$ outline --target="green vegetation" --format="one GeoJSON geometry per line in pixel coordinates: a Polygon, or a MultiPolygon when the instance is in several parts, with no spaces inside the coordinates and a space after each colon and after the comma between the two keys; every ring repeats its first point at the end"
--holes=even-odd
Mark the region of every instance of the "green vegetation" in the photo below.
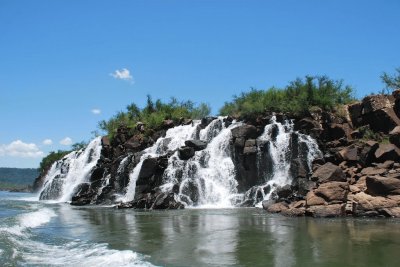
{"type": "Polygon", "coordinates": [[[160,129],[163,125],[164,120],[172,120],[177,124],[182,118],[187,119],[199,119],[210,114],[210,107],[206,104],[202,103],[198,106],[190,101],[179,102],[176,98],[171,98],[170,102],[164,104],[159,98],[154,102],[149,94],[147,97],[147,104],[142,110],[135,104],[133,103],[127,106],[126,111],[119,112],[110,119],[106,121],[107,120],[100,121],[98,126],[101,130],[105,131],[110,138],[112,138],[117,129],[121,125],[125,125],[134,132],[138,122],[144,123],[146,127],[146,131],[151,131],[160,129]]]}
{"type": "Polygon", "coordinates": [[[391,89],[393,90],[400,89],[400,68],[397,68],[396,71],[398,73],[391,75],[390,75],[385,72],[381,75],[381,78],[385,85],[387,89],[391,89]]]}
{"type": "Polygon", "coordinates": [[[243,93],[239,96],[234,96],[232,102],[226,102],[220,110],[220,115],[229,115],[242,118],[251,118],[256,116],[265,112],[289,112],[298,115],[302,115],[308,113],[310,109],[318,107],[324,110],[333,111],[337,106],[349,103],[355,100],[353,96],[353,89],[349,86],[344,86],[342,81],[331,80],[326,76],[306,76],[304,80],[299,78],[294,81],[290,82],[288,86],[282,89],[274,87],[267,90],[259,90],[253,89],[249,92],[243,93]]]}
{"type": "Polygon", "coordinates": [[[30,168],[0,168],[0,190],[19,190],[19,191],[27,189],[31,186],[34,180],[39,174],[38,169],[30,168]]]}

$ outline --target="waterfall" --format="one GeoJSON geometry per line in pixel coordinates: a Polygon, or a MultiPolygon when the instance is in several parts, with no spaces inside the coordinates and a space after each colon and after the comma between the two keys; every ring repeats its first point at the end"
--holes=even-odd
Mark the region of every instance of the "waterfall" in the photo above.
{"type": "Polygon", "coordinates": [[[184,145],[184,141],[186,140],[195,138],[198,129],[199,121],[194,121],[193,124],[177,126],[168,130],[165,137],[159,138],[154,145],[144,150],[139,162],[132,171],[129,175],[129,183],[127,187],[126,194],[118,200],[125,202],[131,201],[134,199],[135,195],[136,182],[139,176],[142,165],[145,159],[152,157],[157,157],[163,155],[167,152],[177,150],[179,147],[184,145]]]}
{"type": "Polygon", "coordinates": [[[265,183],[261,185],[256,186],[245,193],[245,199],[252,198],[257,207],[261,205],[259,197],[261,195],[263,200],[269,200],[277,188],[292,184],[293,178],[290,172],[292,161],[295,157],[306,164],[306,168],[310,171],[312,167],[312,161],[322,155],[315,140],[307,135],[299,133],[293,130],[293,122],[286,119],[283,123],[277,122],[276,117],[274,116],[270,119],[270,124],[266,125],[262,134],[257,140],[257,144],[263,144],[266,148],[264,152],[258,146],[258,161],[269,161],[267,162],[258,162],[258,166],[267,165],[272,166],[271,172],[266,172],[265,168],[260,167],[259,173],[263,176],[265,183]]]}
{"type": "Polygon", "coordinates": [[[70,201],[73,194],[77,186],[82,183],[87,182],[93,169],[100,157],[101,151],[101,137],[97,137],[89,143],[87,147],[78,151],[74,151],[65,156],[60,160],[56,161],[51,167],[44,179],[44,183],[41,191],[38,197],[42,200],[49,200],[70,201]]]}
{"type": "Polygon", "coordinates": [[[232,123],[229,127],[225,127],[222,116],[211,122],[206,128],[201,130],[199,135],[200,140],[208,142],[207,147],[203,150],[195,152],[195,156],[188,160],[180,160],[177,152],[169,158],[168,166],[164,173],[164,185],[161,187],[166,191],[171,190],[174,185],[179,184],[179,192],[178,196],[179,200],[189,206],[196,206],[229,207],[233,206],[239,197],[237,190],[237,183],[235,176],[234,165],[230,155],[230,149],[231,129],[239,125],[239,123],[232,123]]]}

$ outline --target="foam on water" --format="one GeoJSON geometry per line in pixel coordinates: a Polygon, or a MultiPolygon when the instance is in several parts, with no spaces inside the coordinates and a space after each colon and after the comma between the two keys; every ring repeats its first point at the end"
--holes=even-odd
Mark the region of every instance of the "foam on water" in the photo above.
{"type": "Polygon", "coordinates": [[[40,236],[34,229],[44,227],[52,221],[52,219],[58,216],[56,212],[51,208],[43,207],[36,204],[25,206],[29,211],[18,215],[14,217],[10,217],[0,223],[0,236],[2,244],[0,251],[0,266],[26,265],[43,266],[141,266],[154,266],[147,262],[143,256],[129,250],[120,250],[110,249],[106,243],[92,243],[77,239],[72,241],[64,239],[61,240],[51,235],[47,237],[40,236]]]}

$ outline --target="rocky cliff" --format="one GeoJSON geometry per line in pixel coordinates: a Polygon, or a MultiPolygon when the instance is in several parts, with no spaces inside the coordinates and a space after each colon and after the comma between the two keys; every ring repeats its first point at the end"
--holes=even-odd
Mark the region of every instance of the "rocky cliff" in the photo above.
{"type": "Polygon", "coordinates": [[[237,121],[232,118],[205,118],[201,121],[181,120],[177,125],[170,121],[164,121],[164,129],[148,134],[145,125],[138,123],[137,127],[141,134],[130,136],[127,127],[121,126],[112,141],[104,137],[87,149],[68,156],[53,165],[48,172],[37,179],[36,184],[44,184],[40,190],[41,199],[58,199],[71,200],[72,205],[101,204],[116,204],[120,208],[172,209],[213,204],[219,205],[250,206],[261,205],[269,212],[279,212],[285,215],[325,217],[336,216],[373,216],[400,217],[400,92],[396,91],[391,95],[368,96],[361,101],[344,107],[334,113],[315,109],[308,115],[300,118],[289,114],[265,114],[250,121],[237,121]],[[71,172],[83,163],[84,167],[93,164],[89,170],[82,174],[80,179],[71,178],[71,172]],[[66,185],[72,179],[76,182],[66,185]],[[96,149],[100,151],[97,158],[96,149]]]}

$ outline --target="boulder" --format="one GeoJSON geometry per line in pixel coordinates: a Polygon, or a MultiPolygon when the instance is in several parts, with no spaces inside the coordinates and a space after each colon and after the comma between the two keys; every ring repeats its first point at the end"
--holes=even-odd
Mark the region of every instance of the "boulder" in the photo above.
{"type": "Polygon", "coordinates": [[[156,171],[156,169],[158,165],[157,158],[148,158],[143,161],[139,174],[138,178],[139,179],[137,180],[146,179],[154,175],[156,171]]]}
{"type": "Polygon", "coordinates": [[[312,206],[308,208],[307,207],[306,214],[310,215],[314,217],[321,217],[325,218],[330,217],[335,217],[344,216],[345,214],[345,204],[334,204],[330,205],[326,205],[312,206]]]}
{"type": "Polygon", "coordinates": [[[286,186],[278,187],[275,192],[279,199],[284,199],[289,197],[292,193],[292,189],[290,185],[284,185],[286,186]]]}
{"type": "Polygon", "coordinates": [[[379,95],[370,95],[365,97],[362,101],[363,108],[362,110],[362,114],[364,115],[366,114],[375,112],[375,111],[387,108],[391,108],[392,106],[391,102],[390,101],[387,96],[382,94],[377,94],[379,95]]]}
{"type": "Polygon", "coordinates": [[[325,128],[323,132],[323,137],[326,141],[330,141],[337,140],[341,138],[350,136],[351,131],[344,126],[344,124],[339,124],[333,123],[326,127],[325,128]]]}
{"type": "Polygon", "coordinates": [[[384,195],[382,196],[400,194],[400,179],[392,178],[388,177],[372,176],[368,176],[366,179],[367,192],[372,195],[384,195]]]}
{"type": "Polygon", "coordinates": [[[304,216],[305,214],[305,208],[288,208],[290,209],[286,209],[282,210],[281,214],[285,216],[292,217],[297,217],[304,216]]]}
{"type": "Polygon", "coordinates": [[[367,166],[371,164],[371,163],[375,161],[375,153],[379,146],[379,145],[380,144],[375,141],[368,141],[364,143],[359,155],[360,161],[362,164],[367,166]]]}
{"type": "Polygon", "coordinates": [[[160,193],[156,198],[152,206],[151,205],[151,209],[181,209],[185,206],[182,205],[182,203],[176,201],[173,193],[160,193]]]}
{"type": "Polygon", "coordinates": [[[283,211],[284,210],[288,209],[288,205],[286,203],[282,202],[280,202],[272,204],[268,204],[264,205],[265,200],[264,202],[263,200],[263,208],[267,210],[267,212],[274,213],[279,213],[283,211]]]}
{"type": "Polygon", "coordinates": [[[375,157],[377,162],[384,162],[388,160],[397,161],[400,159],[400,149],[394,145],[392,144],[380,144],[378,148],[375,153],[375,157]]]}
{"type": "Polygon", "coordinates": [[[359,157],[358,156],[358,151],[357,147],[354,146],[350,146],[343,149],[338,152],[339,153],[342,160],[349,161],[358,161],[359,157]]]}
{"type": "Polygon", "coordinates": [[[323,198],[328,202],[336,201],[345,202],[346,200],[349,189],[349,185],[345,182],[328,182],[320,185],[315,191],[315,195],[323,198]]]}
{"type": "Polygon", "coordinates": [[[346,181],[346,177],[344,173],[340,167],[329,162],[328,162],[318,168],[313,174],[311,178],[313,181],[317,181],[321,183],[325,182],[334,181],[346,181]]]}
{"type": "Polygon", "coordinates": [[[390,217],[396,218],[400,218],[400,207],[393,207],[391,208],[384,208],[383,211],[390,217]]]}
{"type": "Polygon", "coordinates": [[[257,138],[258,134],[257,128],[255,126],[245,124],[247,125],[242,125],[231,129],[232,135],[235,138],[242,138],[247,139],[251,138],[253,139],[257,138]]]}
{"type": "Polygon", "coordinates": [[[318,196],[312,191],[310,191],[306,196],[306,205],[309,206],[322,205],[326,204],[326,202],[323,198],[318,196]]]}
{"type": "Polygon", "coordinates": [[[367,176],[376,175],[381,175],[387,172],[387,170],[382,168],[368,167],[361,170],[361,172],[362,175],[369,175],[367,176]]]}
{"type": "Polygon", "coordinates": [[[193,147],[190,147],[184,146],[178,149],[178,155],[181,160],[187,160],[194,156],[195,155],[195,151],[193,147]]]}
{"type": "Polygon", "coordinates": [[[395,207],[397,206],[397,202],[391,199],[380,196],[372,196],[363,192],[362,192],[355,194],[352,198],[353,201],[356,202],[357,210],[368,211],[375,210],[383,208],[388,208],[395,207]]]}
{"type": "Polygon", "coordinates": [[[348,106],[348,110],[349,112],[350,118],[354,127],[358,127],[362,125],[362,104],[361,102],[357,102],[348,106]]]}
{"type": "Polygon", "coordinates": [[[400,148],[400,126],[396,126],[389,134],[389,139],[390,143],[394,144],[395,145],[399,148],[400,148]]]}
{"type": "Polygon", "coordinates": [[[199,151],[205,149],[207,146],[207,142],[200,140],[188,140],[184,142],[187,147],[192,147],[195,151],[199,151]]]}

